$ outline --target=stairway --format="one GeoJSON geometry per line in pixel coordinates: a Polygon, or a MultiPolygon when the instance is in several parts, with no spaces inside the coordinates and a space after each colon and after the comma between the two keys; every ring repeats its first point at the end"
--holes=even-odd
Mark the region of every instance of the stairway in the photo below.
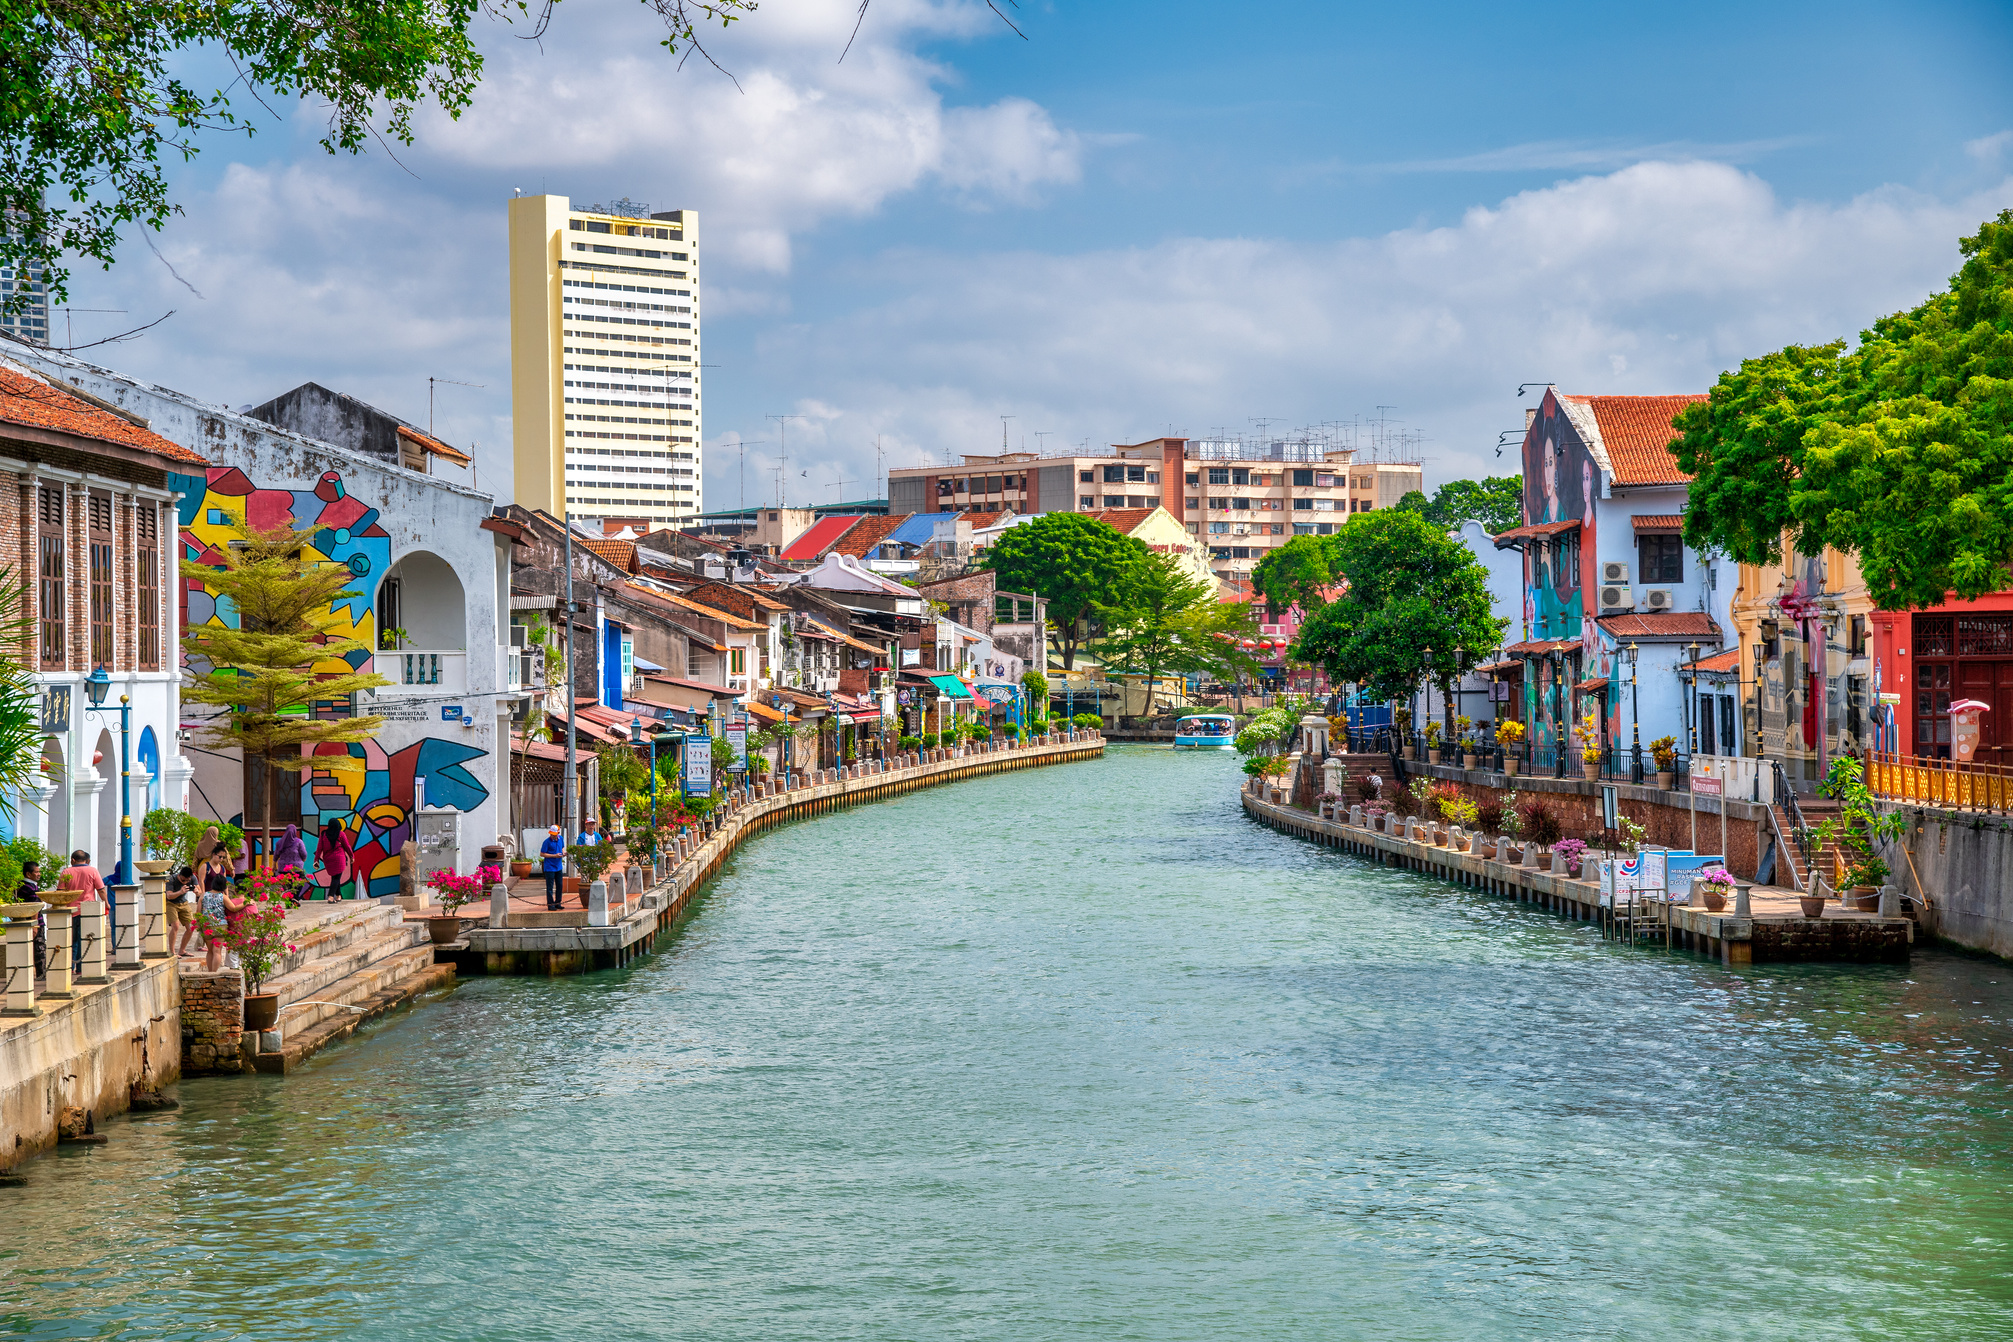
{"type": "MultiPolygon", "coordinates": [[[[1813,870],[1823,878],[1827,891],[1835,891],[1837,869],[1835,863],[1844,856],[1836,839],[1823,846],[1817,853],[1815,863],[1807,862],[1796,842],[1794,817],[1786,803],[1777,802],[1774,807],[1776,819],[1785,843],[1780,853],[1786,866],[1795,873],[1797,885],[1805,891],[1813,889],[1813,870]]],[[[1801,795],[1796,799],[1805,823],[1812,831],[1825,822],[1838,820],[1841,812],[1840,804],[1834,799],[1801,795]]],[[[1775,884],[1782,886],[1792,883],[1779,877],[1775,884]]]]}
{"type": "Polygon", "coordinates": [[[293,916],[304,921],[293,953],[283,958],[264,986],[280,997],[278,1028],[280,1049],[255,1053],[253,1061],[257,1071],[284,1073],[332,1042],[348,1036],[360,1024],[453,977],[452,965],[436,966],[426,924],[406,922],[402,910],[369,902],[344,903],[305,906],[293,916]]]}

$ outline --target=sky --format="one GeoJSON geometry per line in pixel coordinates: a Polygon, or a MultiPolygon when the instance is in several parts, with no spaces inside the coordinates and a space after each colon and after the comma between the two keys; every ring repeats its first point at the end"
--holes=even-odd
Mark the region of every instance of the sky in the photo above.
{"type": "Polygon", "coordinates": [[[1054,3],[969,0],[872,0],[849,51],[857,0],[773,0],[707,45],[725,71],[667,57],[649,9],[623,0],[565,0],[542,38],[479,18],[486,78],[463,117],[422,114],[413,147],[333,158],[316,145],[322,113],[282,103],[252,138],[213,136],[170,180],[184,213],[158,235],[128,239],[113,270],[75,272],[73,317],[78,343],[174,312],[147,335],[82,356],[229,406],[256,403],[312,379],[425,425],[428,375],[452,381],[436,393],[437,431],[476,450],[480,487],[511,497],[505,205],[515,189],[699,212],[707,507],[776,499],[779,426],[787,426],[791,504],[876,496],[885,469],[1010,448],[1045,449],[1384,420],[1411,438],[1428,483],[1515,470],[1495,446],[1547,382],[1584,394],[1700,392],[1744,356],[1844,337],[1942,287],[1959,263],[1958,238],[2013,201],[2013,7],[1991,3],[1385,4],[1054,3]]]}

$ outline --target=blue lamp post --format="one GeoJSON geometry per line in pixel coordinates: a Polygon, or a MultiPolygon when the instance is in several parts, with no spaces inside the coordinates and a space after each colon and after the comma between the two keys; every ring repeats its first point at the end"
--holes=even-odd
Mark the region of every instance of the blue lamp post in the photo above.
{"type": "MultiPolygon", "coordinates": [[[[130,696],[120,695],[118,711],[120,719],[120,774],[121,852],[113,883],[117,887],[132,884],[132,822],[130,812],[130,769],[129,746],[130,696]]],[[[92,712],[105,712],[104,703],[110,689],[110,678],[102,663],[84,680],[92,712]]]]}

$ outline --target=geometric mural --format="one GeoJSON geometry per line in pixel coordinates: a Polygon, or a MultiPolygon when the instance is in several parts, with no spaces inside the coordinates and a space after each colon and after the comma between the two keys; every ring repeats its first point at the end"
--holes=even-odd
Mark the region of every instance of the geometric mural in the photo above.
{"type": "MultiPolygon", "coordinates": [[[[339,472],[325,472],[312,490],[257,487],[238,467],[210,468],[203,476],[171,475],[168,487],[180,490],[181,557],[220,568],[223,545],[232,537],[231,514],[243,514],[251,527],[313,526],[310,551],[320,559],[344,564],[352,573],[354,595],[331,606],[350,620],[345,632],[369,649],[377,647],[375,593],[391,562],[391,543],[376,511],[349,493],[339,472]]],[[[314,854],[319,832],[330,819],[338,819],[353,836],[357,866],[374,896],[398,892],[397,854],[410,834],[416,776],[427,778],[427,804],[469,811],[488,799],[488,790],[461,765],[485,753],[454,738],[426,738],[387,755],[375,741],[317,747],[317,754],[346,754],[365,761],[365,772],[341,774],[311,769],[301,773],[301,830],[310,852],[309,872],[317,885],[328,882],[314,854]]],[[[184,627],[214,623],[236,628],[237,613],[195,582],[181,582],[184,627]]],[[[337,675],[362,669],[372,654],[360,649],[316,665],[317,669],[337,675]]]]}

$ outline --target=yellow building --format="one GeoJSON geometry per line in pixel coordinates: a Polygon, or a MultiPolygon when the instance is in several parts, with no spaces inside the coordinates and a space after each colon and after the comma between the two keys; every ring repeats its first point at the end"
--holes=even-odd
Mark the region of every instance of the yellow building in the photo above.
{"type": "Polygon", "coordinates": [[[1216,579],[1212,569],[1207,545],[1192,533],[1163,505],[1147,508],[1112,508],[1090,511],[1088,515],[1103,521],[1144,544],[1152,551],[1172,554],[1188,574],[1214,587],[1216,579]]]}
{"type": "Polygon", "coordinates": [[[625,199],[575,210],[565,196],[516,197],[509,204],[512,387],[516,501],[523,506],[646,529],[687,523],[702,510],[699,281],[696,213],[687,209],[657,212],[625,199]]]}
{"type": "Polygon", "coordinates": [[[1737,674],[1750,754],[1773,758],[1782,764],[1788,783],[1799,792],[1808,792],[1825,777],[1831,760],[1846,754],[1861,755],[1873,745],[1876,710],[1872,645],[1872,605],[1856,560],[1828,547],[1819,557],[1796,556],[1785,539],[1785,563],[1763,566],[1743,564],[1729,614],[1739,643],[1737,656],[1708,659],[1706,667],[1723,660],[1732,662],[1723,674],[1737,674]]]}

